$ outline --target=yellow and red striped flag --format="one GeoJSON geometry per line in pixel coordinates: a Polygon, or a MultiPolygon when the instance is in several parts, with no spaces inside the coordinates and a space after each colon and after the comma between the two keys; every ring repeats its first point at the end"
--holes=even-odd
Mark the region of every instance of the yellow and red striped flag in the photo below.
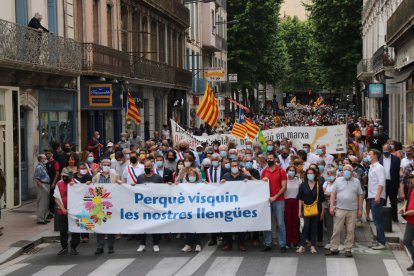
{"type": "Polygon", "coordinates": [[[233,128],[231,134],[236,137],[241,139],[245,139],[246,131],[247,133],[247,128],[242,124],[238,123],[234,123],[233,128]]]}
{"type": "Polygon", "coordinates": [[[219,109],[218,102],[214,95],[213,91],[212,91],[210,86],[207,83],[203,99],[197,110],[197,116],[207,124],[213,128],[216,124],[218,120],[219,116],[219,109]]]}
{"type": "Polygon", "coordinates": [[[135,124],[139,125],[141,122],[142,118],[136,106],[134,98],[128,93],[127,109],[126,114],[126,118],[128,118],[135,122],[135,124]]]}
{"type": "Polygon", "coordinates": [[[247,134],[251,140],[254,140],[256,137],[260,129],[260,127],[256,125],[253,121],[248,118],[245,118],[245,122],[242,124],[246,127],[247,133],[247,134]]]}

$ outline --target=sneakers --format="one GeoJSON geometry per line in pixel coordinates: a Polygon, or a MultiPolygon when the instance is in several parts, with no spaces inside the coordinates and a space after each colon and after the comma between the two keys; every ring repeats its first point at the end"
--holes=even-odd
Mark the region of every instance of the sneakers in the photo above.
{"type": "Polygon", "coordinates": [[[340,244],[338,248],[339,251],[343,251],[344,249],[344,245],[340,244]]]}
{"type": "Polygon", "coordinates": [[[201,245],[196,245],[195,252],[201,252],[201,245]]]}
{"type": "Polygon", "coordinates": [[[77,248],[71,248],[70,255],[79,255],[79,252],[75,249],[77,248]]]}
{"type": "Polygon", "coordinates": [[[295,251],[298,253],[305,253],[305,247],[301,246],[295,251]]]}
{"type": "Polygon", "coordinates": [[[324,248],[327,250],[329,250],[331,246],[329,242],[328,244],[326,244],[324,248]]]}
{"type": "MultiPolygon", "coordinates": [[[[191,252],[192,248],[190,247],[192,246],[186,245],[180,250],[183,252],[191,252]]],[[[197,246],[199,246],[198,244],[196,247],[197,250],[197,246]]],[[[201,248],[200,249],[201,251],[201,248]]]]}
{"type": "Polygon", "coordinates": [[[345,256],[349,258],[352,258],[353,256],[351,251],[345,251],[345,256]]]}
{"type": "Polygon", "coordinates": [[[317,254],[317,251],[315,247],[313,245],[312,247],[311,245],[310,250],[312,254],[317,254]]]}
{"type": "Polygon", "coordinates": [[[104,252],[103,248],[97,248],[94,254],[97,255],[103,254],[104,252]]]}
{"type": "Polygon", "coordinates": [[[68,253],[68,249],[66,248],[64,248],[60,250],[57,254],[59,256],[63,255],[67,255],[68,253]]]}
{"type": "Polygon", "coordinates": [[[377,243],[377,245],[373,246],[372,249],[375,250],[381,250],[385,249],[385,245],[381,244],[382,243],[377,243]]]}
{"type": "Polygon", "coordinates": [[[325,253],[325,256],[332,256],[339,255],[339,251],[333,251],[329,250],[329,251],[325,253]]]}
{"type": "Polygon", "coordinates": [[[266,247],[262,249],[261,252],[268,252],[272,250],[273,249],[269,246],[264,246],[266,247]]]}
{"type": "Polygon", "coordinates": [[[159,252],[160,250],[159,245],[153,245],[153,251],[155,252],[159,252]]]}
{"type": "Polygon", "coordinates": [[[378,245],[378,242],[377,241],[373,241],[371,245],[367,246],[370,248],[372,248],[378,245]]]}
{"type": "Polygon", "coordinates": [[[140,245],[137,250],[137,252],[141,252],[145,251],[146,246],[144,245],[140,245]]]}

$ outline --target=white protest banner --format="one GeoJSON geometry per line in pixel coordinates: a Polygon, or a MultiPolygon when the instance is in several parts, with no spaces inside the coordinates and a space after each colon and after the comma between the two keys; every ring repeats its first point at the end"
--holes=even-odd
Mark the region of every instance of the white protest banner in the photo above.
{"type": "Polygon", "coordinates": [[[69,186],[68,193],[69,228],[70,232],[93,233],[116,233],[129,234],[152,233],[203,233],[256,231],[271,230],[271,220],[269,200],[269,184],[264,181],[235,181],[217,185],[200,183],[196,184],[186,183],[177,185],[157,184],[152,183],[132,186],[125,184],[76,184],[69,186]]]}
{"type": "MultiPolygon", "coordinates": [[[[347,125],[335,125],[333,126],[316,126],[312,127],[298,126],[289,126],[261,131],[266,139],[270,139],[274,141],[286,138],[292,141],[293,145],[298,149],[302,149],[304,143],[310,144],[312,150],[315,150],[318,144],[325,144],[327,153],[332,154],[345,153],[347,150],[347,125]]],[[[172,134],[173,142],[177,143],[181,141],[187,141],[191,148],[195,149],[196,145],[206,142],[211,145],[213,141],[217,140],[222,144],[227,144],[229,140],[236,142],[238,148],[244,148],[245,144],[245,140],[238,139],[229,134],[220,134],[205,136],[195,136],[188,133],[174,121],[171,119],[172,134]]]]}

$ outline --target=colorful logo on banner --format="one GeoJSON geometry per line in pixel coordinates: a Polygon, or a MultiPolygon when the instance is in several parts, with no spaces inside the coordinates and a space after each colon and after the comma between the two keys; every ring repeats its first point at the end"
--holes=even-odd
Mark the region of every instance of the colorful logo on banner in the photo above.
{"type": "Polygon", "coordinates": [[[89,86],[89,106],[94,107],[112,107],[112,84],[93,84],[89,86]]]}
{"type": "Polygon", "coordinates": [[[109,201],[110,197],[110,193],[106,191],[105,186],[95,186],[97,187],[89,188],[83,198],[84,204],[84,208],[76,217],[76,225],[82,230],[93,230],[96,225],[101,225],[111,219],[112,215],[111,209],[113,206],[111,202],[109,201]]]}

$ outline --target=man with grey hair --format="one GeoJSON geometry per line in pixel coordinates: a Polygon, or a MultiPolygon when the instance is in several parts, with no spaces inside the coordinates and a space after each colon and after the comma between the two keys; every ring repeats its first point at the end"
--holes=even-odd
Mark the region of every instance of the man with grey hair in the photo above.
{"type": "Polygon", "coordinates": [[[40,13],[36,12],[34,16],[30,21],[28,25],[28,27],[35,29],[36,31],[40,33],[45,32],[49,32],[49,30],[42,26],[40,22],[41,22],[42,18],[42,15],[40,13]]]}
{"type": "Polygon", "coordinates": [[[51,221],[45,219],[48,213],[50,185],[50,179],[48,174],[46,170],[47,159],[45,154],[39,154],[37,157],[38,164],[37,165],[34,172],[33,179],[35,181],[37,189],[37,224],[45,224],[51,221]]]}
{"type": "Polygon", "coordinates": [[[220,180],[225,173],[229,172],[230,171],[222,167],[220,163],[222,159],[220,155],[218,153],[214,153],[211,157],[211,165],[209,169],[206,173],[207,174],[206,176],[210,183],[220,184],[220,180]]]}
{"type": "Polygon", "coordinates": [[[332,191],[330,197],[330,213],[334,218],[334,224],[333,233],[331,239],[331,243],[330,251],[325,254],[328,255],[335,255],[339,254],[340,234],[346,224],[346,237],[344,246],[345,250],[345,257],[352,257],[352,248],[354,243],[356,219],[360,219],[362,215],[362,209],[363,191],[361,187],[360,182],[357,178],[353,177],[353,168],[349,165],[345,165],[343,169],[343,177],[338,177],[333,184],[332,191]]]}

